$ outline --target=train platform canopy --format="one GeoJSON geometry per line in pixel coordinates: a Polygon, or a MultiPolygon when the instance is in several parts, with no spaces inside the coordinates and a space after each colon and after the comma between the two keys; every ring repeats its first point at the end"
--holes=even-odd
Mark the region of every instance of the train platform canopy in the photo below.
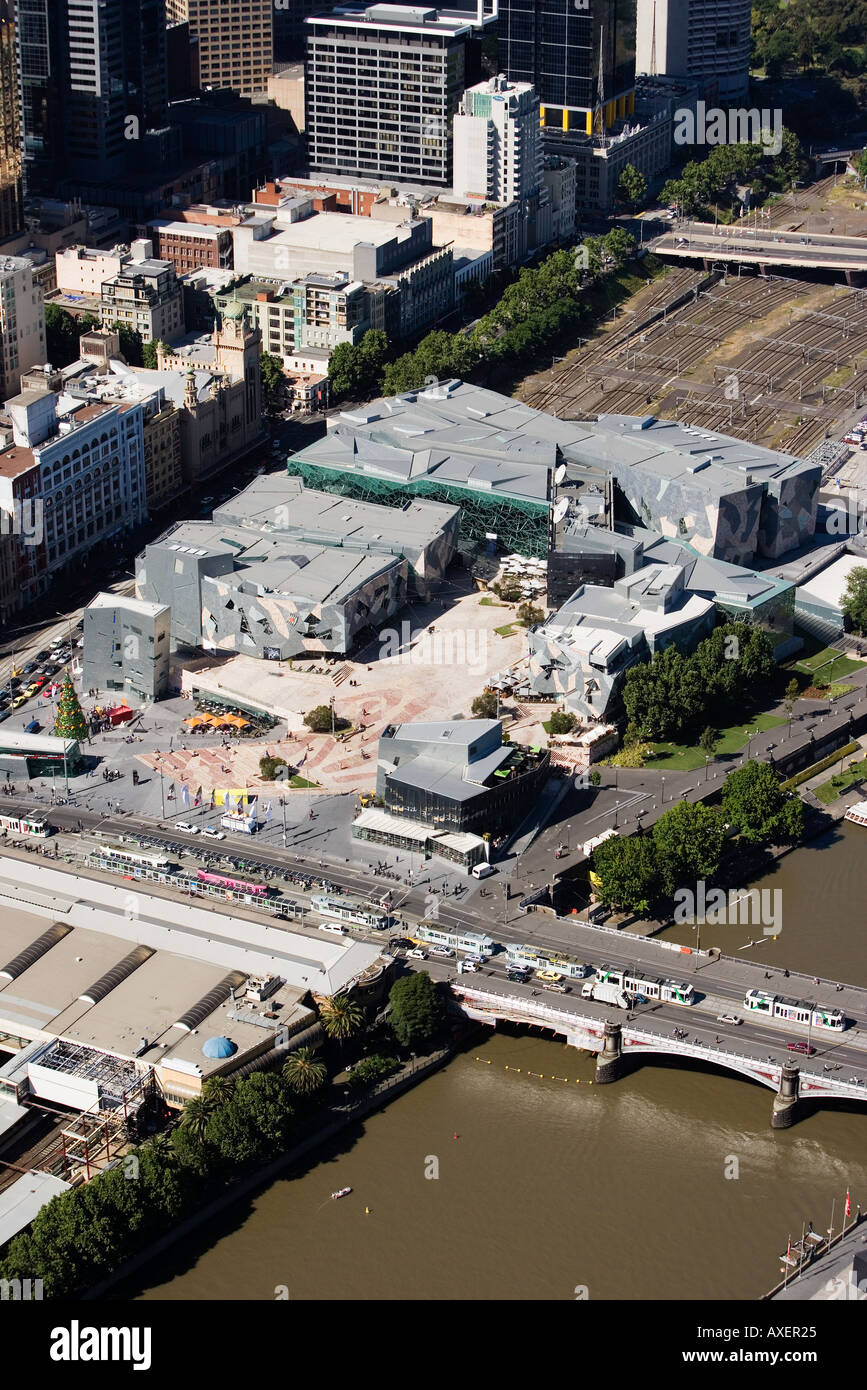
{"type": "Polygon", "coordinates": [[[35,1170],[24,1175],[0,1194],[0,1248],[29,1225],[41,1209],[56,1196],[69,1189],[70,1184],[46,1172],[35,1170]]]}

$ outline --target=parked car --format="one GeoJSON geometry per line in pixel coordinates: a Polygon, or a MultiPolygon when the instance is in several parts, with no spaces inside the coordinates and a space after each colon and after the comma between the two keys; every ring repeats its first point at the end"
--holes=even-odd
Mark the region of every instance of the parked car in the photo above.
{"type": "Polygon", "coordinates": [[[177,822],[174,826],[175,830],[195,835],[199,834],[199,828],[188,822],[177,822]]]}
{"type": "Polygon", "coordinates": [[[23,694],[17,696],[12,702],[12,709],[17,709],[27,703],[27,696],[23,694]]]}
{"type": "Polygon", "coordinates": [[[213,839],[222,840],[226,838],[224,833],[209,826],[204,828],[203,833],[206,837],[213,839]]]}

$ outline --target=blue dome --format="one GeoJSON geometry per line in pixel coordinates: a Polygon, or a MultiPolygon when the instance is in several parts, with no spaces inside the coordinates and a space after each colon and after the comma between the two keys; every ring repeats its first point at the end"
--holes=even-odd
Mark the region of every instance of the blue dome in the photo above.
{"type": "Polygon", "coordinates": [[[213,1059],[231,1057],[237,1049],[235,1044],[225,1036],[215,1036],[210,1038],[203,1044],[202,1051],[203,1055],[213,1059]]]}

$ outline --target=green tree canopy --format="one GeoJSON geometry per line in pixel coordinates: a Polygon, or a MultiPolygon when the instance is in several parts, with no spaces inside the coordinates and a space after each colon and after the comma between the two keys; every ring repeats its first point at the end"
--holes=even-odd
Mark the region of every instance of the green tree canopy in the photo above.
{"type": "Polygon", "coordinates": [[[55,720],[55,735],[69,740],[83,741],[88,736],[88,726],[70,676],[68,670],[63,680],[55,720]]]}
{"type": "Polygon", "coordinates": [[[658,893],[658,878],[653,844],[648,836],[613,837],[599,845],[593,852],[592,869],[599,879],[598,893],[603,904],[620,910],[646,914],[658,893]]]}
{"type": "Polygon", "coordinates": [[[272,1158],[284,1151],[289,1142],[293,1112],[284,1081],[272,1074],[259,1072],[237,1083],[233,1098],[215,1110],[206,1127],[205,1137],[218,1151],[225,1163],[242,1165],[272,1158]]]}
{"type": "Polygon", "coordinates": [[[702,880],[710,880],[718,870],[726,837],[725,820],[720,811],[703,805],[681,801],[659,818],[652,828],[652,840],[660,886],[665,893],[672,894],[678,889],[702,880]]]}
{"type": "Polygon", "coordinates": [[[569,711],[554,711],[551,716],[548,722],[548,728],[551,735],[564,735],[570,733],[575,728],[579,721],[575,715],[569,711]]]}
{"type": "Polygon", "coordinates": [[[618,195],[631,208],[637,207],[643,200],[647,191],[647,181],[644,175],[631,164],[627,164],[622,171],[618,184],[618,195]]]}
{"type": "MultiPolygon", "coordinates": [[[[330,706],[325,704],[314,707],[304,715],[304,723],[312,732],[330,732],[332,728],[332,710],[330,706]]],[[[335,716],[334,723],[336,728],[338,722],[335,716]]]]}
{"type": "Polygon", "coordinates": [[[474,717],[484,719],[496,719],[498,711],[498,698],[496,692],[486,691],[473,699],[471,706],[471,711],[474,717]]]}
{"type": "Polygon", "coordinates": [[[278,414],[285,401],[286,380],[281,359],[276,355],[263,351],[260,356],[260,371],[263,401],[267,412],[273,414],[278,414]]]}
{"type": "Polygon", "coordinates": [[[729,774],[722,788],[722,807],[726,820],[735,827],[745,840],[756,843],[772,841],[785,842],[799,838],[803,831],[803,805],[797,796],[789,796],[781,790],[780,783],[772,768],[765,762],[751,761],[729,774]]]}
{"type": "Polygon", "coordinates": [[[308,1047],[299,1047],[290,1053],[283,1064],[282,1075],[292,1091],[300,1095],[309,1095],[322,1087],[326,1082],[328,1075],[326,1064],[318,1057],[313,1049],[308,1047]]]}
{"type": "Polygon", "coordinates": [[[851,626],[863,636],[867,627],[867,568],[859,566],[852,569],[848,576],[845,590],[841,600],[841,607],[851,626]]]}
{"type": "Polygon", "coordinates": [[[444,1016],[444,1006],[437,987],[426,972],[420,971],[397,981],[392,987],[389,997],[390,1009],[389,1022],[394,1035],[402,1046],[409,1048],[425,1043],[435,1034],[444,1016]]]}

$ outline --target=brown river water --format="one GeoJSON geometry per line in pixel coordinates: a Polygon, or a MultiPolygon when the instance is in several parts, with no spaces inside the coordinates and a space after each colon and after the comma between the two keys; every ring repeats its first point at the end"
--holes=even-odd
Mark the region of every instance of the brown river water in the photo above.
{"type": "MultiPolygon", "coordinates": [[[[867,1109],[821,1108],[787,1131],[770,1130],[772,1092],[735,1076],[693,1064],[647,1063],[610,1086],[593,1086],[593,1059],[556,1041],[517,1030],[482,1035],[467,1052],[349,1133],[291,1180],[279,1180],[155,1262],[118,1295],[157,1299],[274,1299],[282,1285],[290,1299],[575,1299],[584,1288],[590,1299],[754,1299],[777,1281],[788,1235],[800,1236],[803,1221],[825,1229],[836,1197],[835,1229],[839,1229],[843,1194],[867,1206],[867,1109]],[[351,1185],[352,1196],[332,1202],[331,1190],[351,1185]]],[[[760,886],[780,889],[783,915],[780,937],[748,952],[757,959],[867,986],[864,901],[867,888],[867,830],[847,826],[785,858],[760,886]]],[[[751,932],[737,928],[717,943],[731,953],[751,932]]]]}

